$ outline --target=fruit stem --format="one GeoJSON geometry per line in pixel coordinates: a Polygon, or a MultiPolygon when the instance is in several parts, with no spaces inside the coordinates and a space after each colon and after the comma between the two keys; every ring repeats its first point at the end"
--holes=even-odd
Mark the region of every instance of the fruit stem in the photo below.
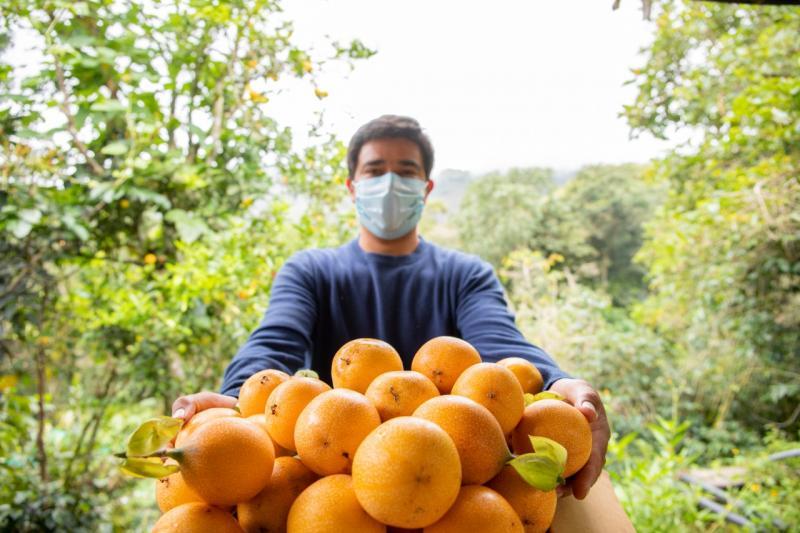
{"type": "Polygon", "coordinates": [[[135,458],[171,458],[177,461],[180,461],[183,455],[182,449],[177,449],[173,448],[171,449],[161,449],[146,455],[129,455],[125,452],[115,453],[114,456],[122,459],[135,458]]]}

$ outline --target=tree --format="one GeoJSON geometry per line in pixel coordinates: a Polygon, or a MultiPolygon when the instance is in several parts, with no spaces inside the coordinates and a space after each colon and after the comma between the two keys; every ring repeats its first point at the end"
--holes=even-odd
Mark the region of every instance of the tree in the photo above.
{"type": "Polygon", "coordinates": [[[627,304],[640,298],[644,295],[643,269],[632,261],[642,242],[642,225],[650,217],[661,196],[661,187],[643,179],[644,168],[637,165],[595,165],[582,167],[572,179],[560,187],[554,185],[551,172],[538,169],[513,170],[507,174],[490,174],[472,182],[467,190],[459,217],[460,236],[464,248],[478,254],[498,266],[515,249],[528,248],[546,255],[557,254],[563,258],[554,267],[571,269],[581,281],[595,287],[610,291],[617,304],[627,304]]]}
{"type": "MultiPolygon", "coordinates": [[[[632,164],[617,165],[594,165],[583,167],[565,186],[560,195],[550,198],[551,202],[564,204],[563,209],[585,229],[584,244],[592,249],[590,257],[567,257],[565,264],[580,274],[582,280],[590,285],[608,291],[617,305],[626,305],[645,297],[644,268],[634,262],[633,257],[642,245],[643,237],[643,225],[650,219],[655,208],[663,198],[663,187],[646,180],[644,167],[632,164]]],[[[531,243],[535,249],[546,249],[548,243],[544,240],[531,243]]]]}
{"type": "Polygon", "coordinates": [[[685,397],[704,406],[708,420],[719,429],[729,418],[751,427],[762,427],[767,423],[790,429],[800,425],[800,378],[797,363],[800,352],[800,185],[800,67],[796,60],[800,47],[800,12],[794,7],[731,6],[712,3],[666,1],[658,5],[656,20],[657,32],[643,67],[634,71],[638,96],[624,112],[635,131],[665,136],[678,129],[692,132],[692,139],[654,166],[654,176],[669,183],[668,199],[647,228],[645,245],[638,256],[647,268],[653,294],[638,312],[641,320],[659,329],[685,356],[675,363],[686,368],[685,397]]]}
{"type": "Polygon", "coordinates": [[[463,249],[481,256],[495,265],[499,265],[503,258],[514,249],[526,244],[539,218],[539,211],[543,199],[554,187],[550,169],[529,168],[527,169],[512,169],[505,173],[490,173],[471,182],[461,202],[461,207],[456,220],[459,231],[459,238],[463,249]]]}
{"type": "Polygon", "coordinates": [[[269,96],[285,76],[307,79],[309,93],[316,89],[315,72],[327,61],[367,57],[372,53],[357,41],[343,45],[332,44],[328,56],[315,57],[292,44],[290,23],[281,19],[279,3],[261,0],[149,2],[106,0],[61,2],[4,2],[0,19],[0,46],[23,32],[44,59],[23,72],[0,63],[0,169],[3,186],[0,213],[0,347],[3,351],[0,447],[3,463],[0,501],[15,501],[14,506],[0,506],[0,530],[94,530],[97,522],[115,523],[123,529],[142,527],[136,512],[112,512],[116,497],[130,489],[102,457],[126,430],[124,413],[136,408],[162,411],[180,391],[217,387],[223,366],[263,312],[272,277],[286,257],[303,245],[337,243],[354,227],[352,216],[342,210],[344,145],[316,128],[316,144],[300,152],[292,148],[292,132],[270,118],[269,96]],[[298,216],[290,209],[292,202],[303,206],[298,216]]]}

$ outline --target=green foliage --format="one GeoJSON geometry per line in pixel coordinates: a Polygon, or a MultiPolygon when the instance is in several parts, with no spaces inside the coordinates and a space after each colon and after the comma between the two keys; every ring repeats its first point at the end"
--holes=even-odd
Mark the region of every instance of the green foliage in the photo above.
{"type": "MultiPolygon", "coordinates": [[[[637,531],[680,531],[740,530],[725,522],[722,515],[699,509],[700,497],[714,499],[711,495],[702,491],[698,486],[686,484],[678,479],[679,474],[687,472],[695,466],[696,457],[689,446],[690,422],[660,419],[646,427],[646,432],[627,434],[623,437],[614,436],[609,444],[607,468],[614,482],[615,490],[637,531]]],[[[797,438],[780,432],[770,432],[763,448],[731,459],[711,462],[712,467],[734,466],[744,468],[740,486],[726,489],[728,499],[739,502],[739,507],[723,506],[749,519],[757,530],[777,530],[773,520],[778,519],[790,526],[798,523],[798,504],[800,497],[800,462],[796,459],[769,461],[768,455],[780,450],[797,449],[797,438]]]]}
{"type": "Polygon", "coordinates": [[[633,128],[662,136],[677,128],[692,128],[693,140],[653,166],[652,175],[670,186],[667,201],[646,227],[646,242],[638,257],[648,269],[652,296],[638,309],[637,319],[651,326],[676,346],[677,364],[687,369],[686,401],[703,405],[707,422],[720,429],[730,417],[749,427],[762,427],[770,422],[796,428],[799,422],[796,407],[800,401],[800,377],[796,365],[800,335],[800,180],[800,67],[795,60],[800,44],[800,13],[795,8],[730,6],[714,3],[664,2],[656,19],[657,31],[643,68],[634,71],[638,97],[625,111],[633,128]]]}
{"type": "Polygon", "coordinates": [[[16,420],[0,438],[18,443],[13,455],[27,468],[5,468],[0,475],[0,485],[17,488],[17,505],[0,506],[0,527],[18,531],[95,530],[101,527],[142,528],[137,513],[111,511],[136,486],[121,478],[107,454],[120,451],[129,428],[110,427],[108,418],[124,406],[155,398],[168,413],[171,401],[183,392],[217,388],[224,366],[263,313],[272,279],[284,261],[299,248],[340,243],[354,229],[354,218],[344,204],[344,146],[319,124],[311,130],[312,145],[300,151],[292,147],[292,132],[271,119],[269,97],[285,79],[301,78],[313,93],[321,64],[367,57],[373,53],[360,43],[332,43],[327,56],[296,48],[278,3],[255,0],[220,3],[212,0],[136,3],[102,0],[64,3],[43,1],[5,3],[0,18],[0,46],[22,31],[42,60],[21,70],[0,63],[0,180],[0,337],[3,416],[16,420]],[[24,426],[39,438],[18,437],[24,426]]]}
{"type": "MultiPolygon", "coordinates": [[[[663,187],[642,179],[644,168],[638,165],[627,164],[623,165],[596,165],[583,167],[550,201],[555,204],[563,204],[564,216],[560,219],[542,221],[544,225],[562,226],[569,219],[576,220],[585,231],[584,242],[592,249],[588,257],[570,256],[568,251],[551,250],[565,255],[565,264],[577,272],[583,281],[594,287],[605,289],[613,298],[616,305],[626,305],[643,298],[646,289],[643,279],[645,270],[632,259],[643,243],[643,224],[650,219],[654,210],[663,198],[663,187]]],[[[531,244],[534,249],[548,250],[549,240],[545,238],[531,244]]]]}
{"type": "Polygon", "coordinates": [[[712,523],[721,524],[721,518],[709,512],[698,509],[699,489],[682,484],[677,478],[678,473],[692,464],[693,460],[680,446],[688,427],[688,423],[679,423],[673,420],[660,419],[655,423],[648,425],[646,438],[630,433],[621,438],[613,437],[609,444],[607,459],[607,467],[619,499],[637,531],[659,532],[682,531],[706,531],[712,523]]]}
{"type": "Polygon", "coordinates": [[[596,165],[583,167],[568,183],[556,189],[551,172],[539,169],[513,170],[506,174],[491,174],[473,181],[468,187],[459,216],[460,237],[464,247],[499,266],[504,258],[514,250],[523,247],[540,251],[545,255],[556,254],[564,258],[560,267],[569,267],[585,284],[607,290],[619,305],[626,305],[642,297],[645,290],[642,267],[633,263],[632,258],[642,245],[642,224],[649,219],[661,198],[662,187],[641,180],[643,170],[639,165],[596,165]]]}
{"type": "Polygon", "coordinates": [[[481,255],[485,259],[497,265],[510,252],[516,248],[525,245],[536,225],[542,219],[539,213],[543,198],[555,187],[550,169],[529,168],[531,169],[512,169],[505,173],[495,173],[484,176],[470,183],[462,200],[456,223],[459,229],[459,238],[464,250],[481,255]]]}

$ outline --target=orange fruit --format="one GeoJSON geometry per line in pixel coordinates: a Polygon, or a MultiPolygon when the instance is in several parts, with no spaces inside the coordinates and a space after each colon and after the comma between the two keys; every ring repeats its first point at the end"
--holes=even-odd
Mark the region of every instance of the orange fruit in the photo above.
{"type": "Polygon", "coordinates": [[[292,377],[275,388],[270,395],[266,405],[265,418],[268,431],[273,440],[285,449],[296,451],[294,439],[294,433],[296,421],[301,412],[311,400],[320,394],[331,389],[329,385],[318,379],[306,377],[292,377]]]}
{"type": "Polygon", "coordinates": [[[206,533],[210,532],[219,533],[243,533],[241,528],[234,517],[228,512],[219,509],[205,503],[192,502],[175,507],[161,516],[152,529],[152,533],[171,533],[175,532],[186,533],[206,533]]]}
{"type": "Polygon", "coordinates": [[[500,471],[511,455],[503,433],[498,422],[488,409],[468,398],[451,395],[445,395],[430,399],[417,408],[413,415],[433,422],[445,430],[455,443],[460,459],[462,474],[462,485],[482,484],[488,481],[500,471]]]}
{"type": "Polygon", "coordinates": [[[371,382],[379,375],[385,372],[403,370],[403,363],[398,353],[392,346],[385,342],[377,339],[363,338],[350,341],[341,347],[333,357],[331,375],[334,388],[346,388],[354,390],[363,394],[371,382]]]}
{"type": "Polygon", "coordinates": [[[563,474],[565,478],[570,476],[582,468],[588,460],[592,449],[592,436],[590,426],[584,415],[576,408],[565,401],[552,399],[543,399],[528,405],[519,424],[514,430],[512,436],[512,441],[514,452],[520,454],[531,452],[533,448],[528,435],[547,437],[559,443],[567,449],[567,458],[565,470],[563,474]]]}
{"type": "Polygon", "coordinates": [[[522,533],[523,529],[519,518],[513,508],[501,495],[489,488],[477,485],[467,485],[462,488],[454,504],[442,518],[434,524],[424,529],[425,533],[461,533],[469,531],[500,533],[522,533]]]}
{"type": "Polygon", "coordinates": [[[380,375],[374,379],[367,389],[365,394],[377,409],[380,415],[381,420],[385,421],[398,416],[410,416],[417,407],[427,400],[439,395],[439,391],[433,383],[419,372],[411,371],[392,371],[380,375]]]}
{"type": "Polygon", "coordinates": [[[442,336],[431,339],[421,346],[412,360],[411,370],[419,372],[429,378],[437,387],[441,394],[449,394],[456,380],[465,369],[481,362],[480,354],[471,344],[459,338],[446,336],[442,336]]]}
{"type": "Polygon", "coordinates": [[[174,457],[179,463],[184,480],[204,501],[217,506],[233,505],[253,498],[266,486],[270,479],[274,461],[274,453],[272,442],[264,434],[263,430],[249,421],[236,417],[224,417],[207,422],[196,429],[186,443],[179,449],[174,457]]]}
{"type": "Polygon", "coordinates": [[[358,447],[370,432],[379,426],[381,421],[377,410],[363,394],[347,389],[333,389],[316,396],[303,410],[297,419],[295,427],[294,438],[298,454],[305,465],[320,476],[345,473],[350,474],[353,458],[358,447]]]}
{"type": "Polygon", "coordinates": [[[525,408],[524,395],[517,379],[511,371],[504,367],[494,363],[481,363],[467,368],[459,377],[452,389],[453,394],[467,397],[486,407],[497,419],[504,434],[511,432],[519,421],[525,408]]]}
{"type": "Polygon", "coordinates": [[[461,483],[461,467],[457,449],[453,441],[441,427],[423,418],[402,416],[394,418],[382,424],[368,435],[356,452],[352,467],[353,486],[359,502],[372,517],[385,524],[409,529],[425,527],[442,517],[456,499],[461,483]]]}
{"type": "Polygon", "coordinates": [[[279,370],[271,369],[267,369],[256,373],[249,377],[240,388],[238,405],[240,412],[243,417],[248,417],[252,415],[264,413],[266,401],[274,388],[281,383],[289,379],[289,375],[279,370]]]}
{"type": "Polygon", "coordinates": [[[293,533],[382,533],[386,531],[386,527],[367,514],[356,498],[353,488],[353,481],[349,475],[338,474],[325,477],[317,481],[304,490],[293,503],[288,515],[287,530],[293,533]]]}
{"type": "Polygon", "coordinates": [[[232,416],[237,417],[241,415],[235,409],[219,407],[214,407],[198,412],[182,427],[175,440],[175,446],[180,447],[191,435],[197,428],[206,422],[218,418],[232,416]]]}
{"type": "MultiPolygon", "coordinates": [[[[177,472],[166,477],[156,480],[156,499],[159,509],[164,513],[184,503],[197,502],[205,503],[195,491],[186,484],[180,472],[177,472]]],[[[174,460],[168,459],[167,463],[175,464],[174,460]]]]}
{"type": "Polygon", "coordinates": [[[508,357],[496,363],[507,368],[514,374],[520,383],[524,393],[536,394],[542,391],[543,385],[543,379],[537,367],[532,362],[520,357],[508,357]]]}
{"type": "Polygon", "coordinates": [[[240,526],[248,533],[259,533],[263,532],[278,533],[285,533],[287,520],[290,508],[297,497],[310,485],[319,478],[305,466],[299,459],[292,457],[279,457],[275,462],[270,482],[259,494],[252,499],[237,506],[237,514],[240,526]]]}
{"type": "Polygon", "coordinates": [[[279,445],[269,434],[266,422],[266,417],[264,413],[260,414],[248,416],[246,419],[260,427],[271,440],[276,458],[286,456],[291,456],[295,453],[286,449],[279,445]]]}
{"type": "Polygon", "coordinates": [[[555,490],[541,491],[533,487],[523,480],[512,466],[505,466],[501,472],[486,485],[499,493],[512,507],[520,518],[525,533],[545,533],[551,525],[556,511],[557,497],[555,490]]]}

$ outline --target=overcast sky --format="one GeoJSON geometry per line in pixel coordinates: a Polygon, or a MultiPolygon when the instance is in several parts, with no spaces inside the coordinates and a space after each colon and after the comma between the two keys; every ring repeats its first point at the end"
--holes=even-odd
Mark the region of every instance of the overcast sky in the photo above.
{"type": "MultiPolygon", "coordinates": [[[[295,43],[323,54],[328,52],[330,39],[346,42],[356,37],[378,53],[369,59],[356,62],[354,71],[341,65],[324,69],[318,80],[330,96],[320,103],[306,82],[283,77],[281,94],[270,94],[271,113],[283,124],[293,126],[299,138],[314,119],[314,113],[324,109],[327,129],[346,142],[360,124],[387,112],[417,117],[433,140],[436,153],[435,174],[444,169],[461,169],[475,174],[517,166],[549,166],[559,170],[572,170],[589,163],[644,162],[663,153],[670,145],[647,136],[632,140],[620,111],[635,98],[634,86],[623,86],[632,76],[630,70],[644,63],[638,51],[650,43],[654,23],[641,20],[640,0],[623,0],[620,10],[612,11],[613,0],[496,0],[484,2],[447,0],[284,0],[285,16],[295,24],[295,43]]],[[[35,68],[40,56],[20,37],[6,57],[20,69],[35,68]]]]}
{"type": "MultiPolygon", "coordinates": [[[[433,139],[437,158],[435,172],[452,167],[477,173],[514,166],[548,166],[565,170],[589,163],[642,162],[659,155],[668,145],[648,137],[630,140],[627,124],[618,116],[624,104],[631,102],[636,91],[623,83],[632,77],[630,69],[643,63],[638,51],[651,41],[652,22],[642,21],[639,0],[624,0],[619,11],[611,11],[612,0],[548,0],[472,2],[446,0],[393,2],[357,0],[301,0],[284,2],[287,16],[294,21],[298,42],[321,49],[325,34],[342,41],[357,37],[378,52],[373,58],[358,62],[352,74],[337,69],[321,79],[321,86],[331,94],[323,104],[327,125],[345,141],[362,122],[385,113],[408,114],[418,119],[433,139]]],[[[285,123],[301,127],[311,120],[311,110],[320,108],[310,91],[287,91],[273,100],[276,115],[285,123]]]]}

